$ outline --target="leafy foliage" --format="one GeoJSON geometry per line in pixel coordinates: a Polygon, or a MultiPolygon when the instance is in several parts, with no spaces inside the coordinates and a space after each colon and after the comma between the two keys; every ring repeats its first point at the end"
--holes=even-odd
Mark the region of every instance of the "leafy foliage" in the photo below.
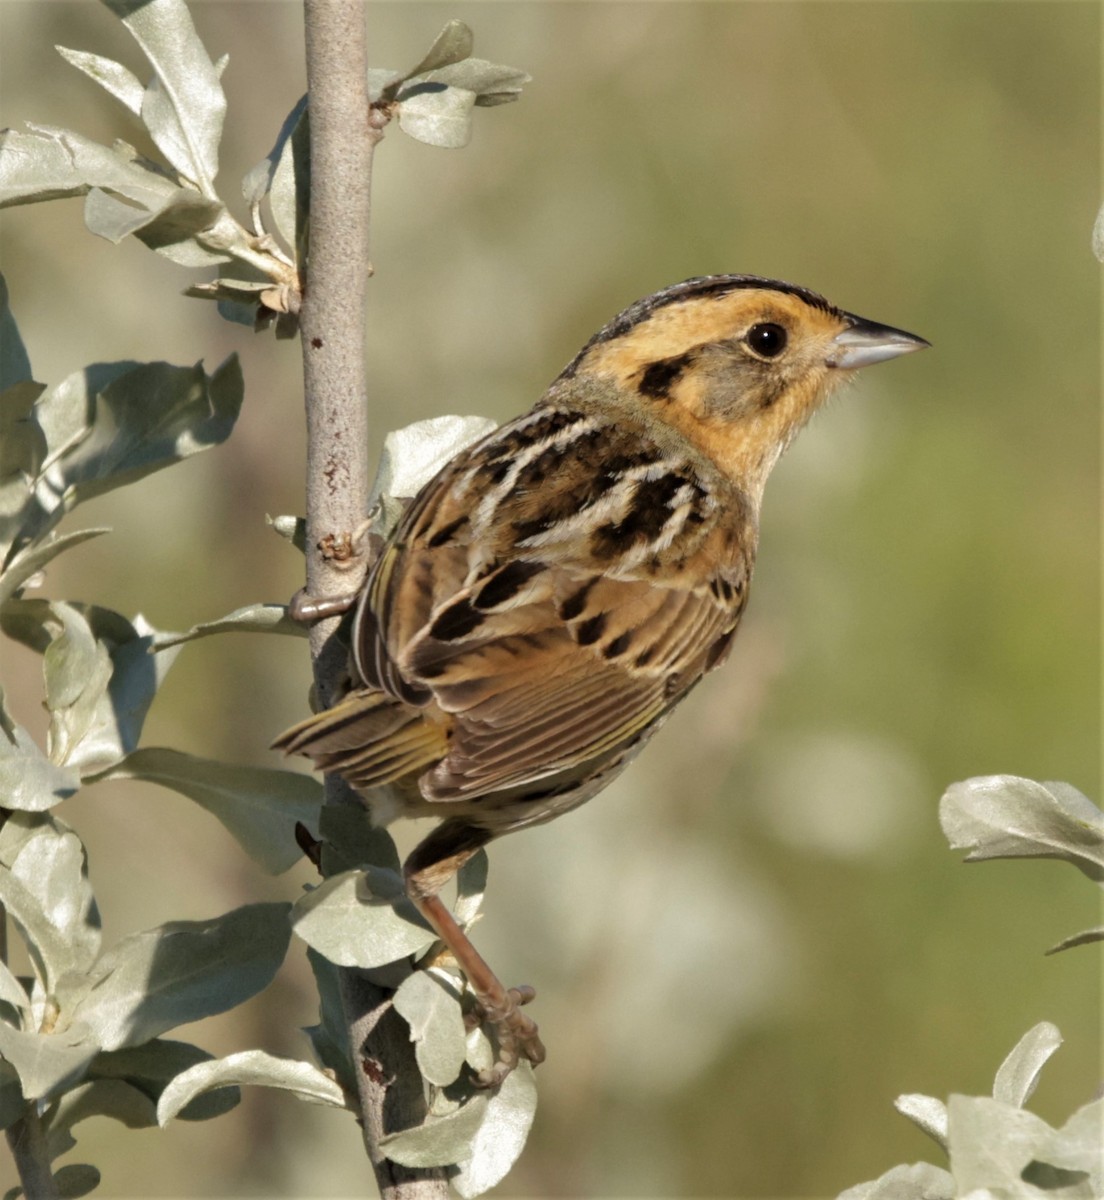
{"type": "MultiPolygon", "coordinates": [[[[1104,814],[1083,794],[1066,782],[1041,783],[1013,776],[977,777],[949,787],[939,806],[943,830],[953,848],[969,848],[968,862],[997,858],[1053,858],[1068,861],[1099,886],[1104,888],[1104,814]]],[[[1053,947],[1049,953],[1094,941],[1104,940],[1104,926],[1071,936],[1053,947]]]]}
{"type": "Polygon", "coordinates": [[[895,1106],[941,1146],[949,1158],[949,1171],[924,1163],[896,1167],[876,1180],[845,1190],[838,1200],[949,1200],[980,1195],[1025,1197],[1048,1193],[1084,1200],[1101,1195],[1104,1182],[1101,1130],[1104,1119],[1104,1101],[1098,1100],[1081,1108],[1058,1130],[1023,1108],[1034,1089],[1043,1065],[1062,1042],[1056,1027],[1043,1021],[1024,1036],[998,1069],[991,1097],[952,1095],[946,1103],[923,1095],[899,1096],[895,1106]]]}
{"type": "MultiPolygon", "coordinates": [[[[941,1146],[949,1160],[949,1170],[924,1163],[895,1167],[879,1178],[844,1191],[838,1200],[952,1200],[973,1196],[1025,1197],[1052,1194],[1077,1200],[1090,1200],[1104,1194],[1104,1100],[1098,1099],[1080,1108],[1057,1130],[1023,1107],[1036,1088],[1042,1067],[1063,1042],[1057,1027],[1044,1021],[1028,1031],[997,1070],[991,1097],[952,1095],[947,1102],[919,1094],[901,1095],[894,1106],[941,1146]]],[[[1069,860],[1098,885],[1104,882],[1104,815],[1080,791],[1065,783],[1041,783],[1012,776],[988,776],[953,784],[941,800],[940,815],[944,831],[953,848],[970,848],[967,862],[995,858],[1048,857],[1069,860]]],[[[1104,930],[1093,930],[1062,941],[1054,950],[1104,938],[1104,930]]]]}
{"type": "MultiPolygon", "coordinates": [[[[285,956],[290,934],[287,904],[250,905],[202,922],[173,922],[135,933],[105,951],[83,845],[73,829],[49,810],[96,778],[141,777],[167,784],[207,804],[270,869],[284,869],[297,856],[289,823],[318,811],[318,785],[300,776],[202,764],[167,750],[137,750],[146,714],[180,647],[153,654],[157,634],[141,616],[132,620],[101,606],[29,597],[54,557],[106,529],[56,533],[58,522],[79,503],[217,444],[228,436],[241,406],[242,378],[234,358],[208,376],[201,368],[127,362],[95,365],[52,389],[30,382],[30,366],[4,291],[0,319],[6,351],[6,389],[0,396],[6,431],[0,489],[0,630],[42,655],[45,701],[50,720],[45,750],[0,706],[0,781],[7,805],[0,833],[0,901],[28,952],[33,975],[19,978],[0,962],[0,1124],[9,1129],[35,1104],[53,1158],[73,1148],[72,1128],[90,1116],[108,1116],[132,1127],[156,1124],[156,1103],[169,1080],[211,1057],[198,1047],[162,1038],[171,1029],[232,1007],[267,986],[285,956]]],[[[235,1088],[224,1086],[187,1102],[181,1115],[192,1120],[218,1116],[238,1101],[235,1088]]],[[[99,1181],[94,1168],[73,1163],[55,1172],[62,1194],[83,1194],[99,1181]]]]}
{"type": "MultiPolygon", "coordinates": [[[[239,223],[215,187],[226,102],[220,79],[228,60],[212,61],[199,38],[184,0],[104,0],[139,44],[153,73],[146,86],[125,66],[101,55],[57,46],[63,59],[102,87],[139,120],[164,161],[151,161],[121,139],[108,148],[70,130],[28,122],[26,129],[0,131],[0,208],[70,197],[84,197],[84,222],[89,231],[117,244],[130,235],[185,268],[218,267],[217,279],[188,287],[187,295],[216,301],[224,318],[263,329],[274,322],[277,338],[295,335],[309,240],[309,114],[305,95],[288,115],[269,154],[243,177],[241,191],[250,213],[248,228],[239,223]],[[262,205],[267,198],[276,238],[265,226],[262,205]]],[[[399,128],[422,143],[458,148],[470,141],[473,109],[516,100],[529,77],[522,71],[471,57],[473,34],[461,21],[449,21],[420,63],[408,72],[372,71],[368,80],[373,103],[384,123],[397,116],[399,128]]]]}
{"type": "Polygon", "coordinates": [[[475,106],[492,106],[516,100],[530,77],[518,69],[471,57],[473,38],[471,31],[462,21],[449,21],[422,60],[405,74],[382,69],[369,71],[369,87],[374,106],[389,114],[397,113],[400,128],[416,140],[447,148],[458,148],[468,144],[472,130],[472,112],[475,106]]]}

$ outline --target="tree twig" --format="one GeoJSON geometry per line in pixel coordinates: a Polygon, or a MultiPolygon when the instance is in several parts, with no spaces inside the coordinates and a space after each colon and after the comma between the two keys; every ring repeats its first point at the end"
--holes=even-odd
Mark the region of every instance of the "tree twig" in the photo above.
{"type": "MultiPolygon", "coordinates": [[[[339,595],[355,589],[363,567],[353,535],[364,517],[368,492],[365,323],[369,258],[370,183],[373,148],[382,134],[370,109],[367,87],[367,43],[363,0],[304,0],[311,141],[310,248],[301,320],[308,441],[307,468],[307,587],[312,597],[339,595]]],[[[407,1028],[391,1007],[392,991],[376,986],[360,971],[341,971],[342,995],[357,1081],[365,1144],[384,1200],[438,1200],[448,1193],[443,1169],[422,1170],[402,1167],[385,1158],[378,1145],[381,1135],[419,1123],[425,1117],[425,1099],[407,1028]]],[[[324,705],[334,697],[346,665],[346,653],[334,636],[336,618],[318,623],[310,633],[317,697],[324,705]]],[[[335,776],[326,780],[328,803],[357,802],[335,776]]]]}
{"type": "Polygon", "coordinates": [[[57,1200],[60,1194],[51,1170],[47,1140],[39,1117],[33,1102],[29,1102],[25,1114],[6,1130],[6,1136],[18,1173],[24,1196],[31,1200],[57,1200]]]}

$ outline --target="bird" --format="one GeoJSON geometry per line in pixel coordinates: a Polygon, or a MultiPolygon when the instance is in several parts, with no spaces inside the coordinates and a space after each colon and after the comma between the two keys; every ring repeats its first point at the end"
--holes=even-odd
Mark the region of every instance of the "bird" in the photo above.
{"type": "Polygon", "coordinates": [[[536,1023],[522,1009],[536,993],[503,986],[439,896],[441,889],[480,848],[503,834],[546,822],[590,800],[627,766],[696,684],[726,659],[746,605],[757,550],[760,507],[767,476],[798,431],[854,370],[930,346],[925,339],[837,308],[813,290],[756,275],[722,274],[690,278],[632,303],[592,336],[530,410],[455,455],[413,499],[351,600],[351,688],[338,702],[284,732],[272,745],[344,778],[365,800],[377,825],[399,816],[441,818],[403,863],[406,893],[460,967],[497,1045],[497,1059],[475,1082],[497,1087],[523,1058],[536,1065],[546,1058],[536,1023]]]}

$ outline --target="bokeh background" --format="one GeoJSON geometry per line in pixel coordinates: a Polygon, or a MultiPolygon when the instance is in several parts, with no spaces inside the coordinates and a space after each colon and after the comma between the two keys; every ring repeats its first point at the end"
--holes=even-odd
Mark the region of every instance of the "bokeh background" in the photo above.
{"type": "MultiPolygon", "coordinates": [[[[730,663],[699,688],[637,764],[597,802],[558,824],[496,844],[481,945],[507,978],[533,983],[550,1060],[539,1070],[540,1107],[526,1156],[499,1190],[502,1196],[823,1196],[939,1150],[891,1108],[897,1093],[987,1092],[1000,1059],[1035,1021],[1054,1020],[1068,1042],[1046,1069],[1032,1106],[1057,1124],[1099,1087],[1099,949],[1042,957],[1046,946],[1096,921],[1094,887],[1061,862],[961,864],[938,830],[937,801],[948,782],[994,771],[1070,781],[1099,802],[1099,271],[1088,237],[1100,199],[1101,10],[1093,3],[370,4],[372,63],[406,68],[451,16],[474,26],[478,54],[528,69],[535,79],[518,105],[479,112],[470,148],[433,150],[390,130],[375,159],[374,278],[368,319],[373,433],[446,411],[507,417],[526,408],[596,327],[633,299],[692,274],[748,270],[814,287],[842,306],[929,337],[933,351],[869,371],[801,437],[771,480],[752,602],[730,663]]],[[[302,510],[304,444],[298,347],[220,322],[212,306],[182,297],[190,275],[133,242],[115,248],[84,233],[75,201],[4,212],[0,251],[37,378],[53,383],[93,360],[243,356],[248,396],[228,445],[88,506],[68,525],[111,524],[117,532],[59,559],[46,594],[97,601],[175,629],[296,590],[302,563],[263,518],[302,510]]],[[[82,1125],[78,1159],[98,1163],[111,1196],[353,1196],[373,1193],[353,1121],[257,1090],[218,1122],[131,1134],[101,1119],[82,1125]]],[[[87,791],[62,811],[87,840],[108,940],[166,919],[205,917],[258,898],[295,898],[311,872],[264,878],[213,820],[170,792],[126,783],[87,791]]],[[[186,649],[153,710],[144,740],[238,762],[273,765],[269,739],[306,711],[307,649],[298,639],[224,637],[186,649]]],[[[0,124],[45,121],[105,140],[140,136],[127,113],[55,55],[54,42],[116,57],[144,75],[139,51],[100,4],[7,0],[0,4],[0,124]]],[[[300,6],[206,1],[193,7],[211,55],[230,51],[221,185],[231,199],[304,88],[300,6]]],[[[182,1031],[216,1054],[253,1046],[305,1057],[300,1027],[314,1021],[309,975],[296,945],[275,985],[232,1017],[182,1031]]],[[[39,661],[4,643],[0,675],[18,717],[41,730],[39,661]]]]}

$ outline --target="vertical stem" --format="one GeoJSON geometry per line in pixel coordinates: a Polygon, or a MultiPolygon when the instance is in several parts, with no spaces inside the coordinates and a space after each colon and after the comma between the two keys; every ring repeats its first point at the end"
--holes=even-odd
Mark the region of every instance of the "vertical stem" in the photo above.
{"type": "MultiPolygon", "coordinates": [[[[363,567],[351,539],[365,515],[369,484],[367,456],[367,368],[365,352],[365,318],[369,260],[370,181],[373,151],[381,136],[370,109],[367,88],[367,43],[363,0],[304,0],[311,147],[310,248],[301,319],[307,430],[307,585],[310,596],[346,595],[359,584],[363,567]]],[[[423,1089],[407,1027],[392,1009],[392,992],[374,985],[361,972],[342,970],[341,987],[361,1111],[360,1118],[365,1144],[383,1200],[440,1200],[448,1191],[443,1169],[408,1169],[385,1159],[378,1145],[383,1134],[419,1123],[426,1113],[423,1089]]],[[[317,697],[324,705],[332,700],[346,666],[346,653],[335,637],[336,618],[316,624],[310,635],[317,697]]],[[[357,803],[347,787],[335,777],[326,778],[327,803],[357,803]]]]}
{"type": "Polygon", "coordinates": [[[6,1136],[18,1173],[24,1196],[29,1200],[58,1200],[59,1191],[51,1170],[46,1138],[40,1119],[33,1102],[29,1102],[23,1116],[6,1129],[6,1136]]]}
{"type": "MultiPolygon", "coordinates": [[[[350,536],[364,516],[368,490],[365,320],[369,259],[370,181],[375,138],[370,137],[364,0],[305,0],[305,29],[311,139],[310,246],[301,321],[307,427],[307,587],[312,596],[340,595],[357,586],[350,536]]],[[[345,661],[332,636],[338,622],[333,618],[319,623],[311,630],[311,649],[320,703],[330,702],[345,661]]]]}

